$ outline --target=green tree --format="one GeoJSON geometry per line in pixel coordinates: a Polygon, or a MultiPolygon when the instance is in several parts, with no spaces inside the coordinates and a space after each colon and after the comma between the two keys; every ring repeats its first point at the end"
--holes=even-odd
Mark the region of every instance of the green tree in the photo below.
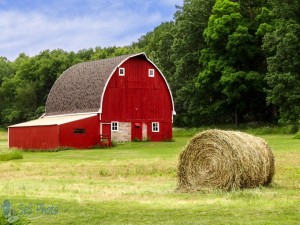
{"type": "Polygon", "coordinates": [[[202,65],[202,70],[199,74],[197,82],[197,86],[202,96],[207,96],[202,99],[201,103],[206,110],[204,115],[211,114],[208,118],[212,121],[223,122],[231,122],[233,117],[237,126],[240,121],[253,121],[264,120],[268,117],[265,100],[265,95],[263,91],[264,85],[263,81],[266,68],[265,58],[261,49],[261,37],[255,34],[259,26],[257,19],[261,12],[264,5],[264,1],[243,1],[217,0],[213,8],[212,13],[209,19],[208,25],[203,34],[207,45],[201,52],[200,62],[202,65]]]}
{"type": "Polygon", "coordinates": [[[13,66],[12,68],[11,62],[7,60],[8,59],[4,57],[0,57],[0,86],[2,82],[5,77],[11,77],[13,75],[14,71],[13,66]]]}
{"type": "MultiPolygon", "coordinates": [[[[5,57],[0,57],[0,88],[1,88],[2,82],[6,79],[8,79],[13,76],[14,72],[14,68],[12,67],[12,63],[8,61],[5,57]]],[[[3,100],[0,94],[0,127],[1,125],[1,116],[2,112],[4,109],[4,104],[3,100]]],[[[1,89],[0,90],[1,93],[1,89]]]]}
{"type": "Polygon", "coordinates": [[[300,88],[299,90],[300,82],[300,4],[300,0],[292,0],[285,2],[274,0],[272,2],[271,0],[270,14],[273,18],[261,26],[261,33],[265,33],[263,44],[263,48],[267,56],[268,70],[266,77],[266,82],[268,83],[267,94],[267,100],[269,104],[273,104],[278,107],[280,119],[278,122],[292,124],[299,126],[300,120],[300,88]]]}
{"type": "Polygon", "coordinates": [[[198,116],[202,107],[199,101],[203,98],[200,94],[198,89],[195,86],[196,77],[200,70],[199,58],[200,56],[200,50],[204,48],[206,44],[202,34],[207,25],[211,10],[216,0],[184,0],[182,7],[178,7],[174,16],[175,20],[172,49],[171,59],[174,63],[175,70],[172,79],[172,85],[177,115],[175,118],[175,125],[180,126],[199,126],[206,120],[198,116]]]}
{"type": "Polygon", "coordinates": [[[24,54],[20,54],[18,58],[11,65],[15,72],[12,76],[4,78],[4,79],[0,87],[1,118],[1,122],[7,125],[9,124],[21,122],[39,117],[43,113],[46,100],[52,86],[62,72],[72,65],[72,61],[68,58],[69,54],[61,50],[52,50],[54,51],[45,50],[38,55],[33,57],[29,57],[24,54]]]}
{"type": "Polygon", "coordinates": [[[24,61],[19,65],[16,71],[16,76],[21,80],[31,82],[35,85],[34,86],[35,92],[37,97],[36,102],[37,107],[44,106],[51,88],[56,80],[66,69],[70,67],[73,63],[69,58],[69,53],[59,49],[51,51],[47,50],[43,51],[39,54],[24,61]]]}

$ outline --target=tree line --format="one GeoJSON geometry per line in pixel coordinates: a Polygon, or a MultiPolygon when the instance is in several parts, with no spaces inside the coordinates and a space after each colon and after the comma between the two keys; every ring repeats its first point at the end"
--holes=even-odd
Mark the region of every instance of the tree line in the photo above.
{"type": "Polygon", "coordinates": [[[298,125],[300,116],[300,0],[290,0],[284,1],[268,0],[184,0],[182,6],[177,6],[177,10],[172,21],[162,23],[153,30],[144,35],[136,42],[129,46],[85,49],[77,52],[69,52],[59,49],[51,51],[46,50],[31,58],[23,53],[12,63],[4,57],[0,57],[0,126],[16,123],[36,118],[42,115],[47,97],[52,86],[56,79],[69,67],[80,62],[101,59],[130,53],[145,52],[148,56],[162,71],[166,77],[172,89],[177,114],[174,122],[176,126],[187,126],[194,127],[203,125],[214,124],[259,122],[266,123],[278,123],[298,125]]]}

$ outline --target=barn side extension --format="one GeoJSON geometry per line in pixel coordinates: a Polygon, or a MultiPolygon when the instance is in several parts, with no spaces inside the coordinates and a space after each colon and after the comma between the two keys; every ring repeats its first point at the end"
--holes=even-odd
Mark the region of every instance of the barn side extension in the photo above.
{"type": "Polygon", "coordinates": [[[99,120],[96,114],[90,115],[61,116],[53,117],[47,117],[15,125],[9,127],[9,148],[13,147],[23,149],[53,149],[63,147],[69,147],[83,149],[95,146],[99,144],[99,120]]]}

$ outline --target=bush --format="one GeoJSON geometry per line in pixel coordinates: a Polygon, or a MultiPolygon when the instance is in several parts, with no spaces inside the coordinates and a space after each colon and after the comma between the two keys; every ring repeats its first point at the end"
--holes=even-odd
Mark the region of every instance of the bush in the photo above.
{"type": "Polygon", "coordinates": [[[7,161],[17,159],[23,159],[23,155],[22,152],[15,150],[6,150],[4,151],[0,151],[0,161],[7,161]]]}
{"type": "Polygon", "coordinates": [[[294,139],[300,139],[300,132],[297,132],[294,137],[294,139]]]}

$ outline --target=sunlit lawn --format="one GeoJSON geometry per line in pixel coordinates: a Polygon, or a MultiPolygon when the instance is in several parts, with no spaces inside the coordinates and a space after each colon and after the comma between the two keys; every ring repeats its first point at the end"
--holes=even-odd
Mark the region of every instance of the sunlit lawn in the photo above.
{"type": "MultiPolygon", "coordinates": [[[[35,224],[198,224],[299,224],[300,218],[300,140],[293,139],[291,135],[261,135],[268,141],[274,152],[276,160],[276,172],[273,185],[269,188],[253,189],[228,193],[224,192],[197,193],[189,194],[176,192],[176,171],[178,155],[183,148],[190,136],[175,136],[175,141],[158,143],[149,142],[120,144],[116,148],[103,150],[73,150],[58,152],[23,152],[23,159],[6,162],[0,162],[0,202],[7,198],[18,212],[23,214],[35,224]],[[44,208],[53,209],[52,214],[40,211],[42,203],[44,208]]],[[[0,149],[6,148],[7,140],[0,140],[0,149]]]]}

